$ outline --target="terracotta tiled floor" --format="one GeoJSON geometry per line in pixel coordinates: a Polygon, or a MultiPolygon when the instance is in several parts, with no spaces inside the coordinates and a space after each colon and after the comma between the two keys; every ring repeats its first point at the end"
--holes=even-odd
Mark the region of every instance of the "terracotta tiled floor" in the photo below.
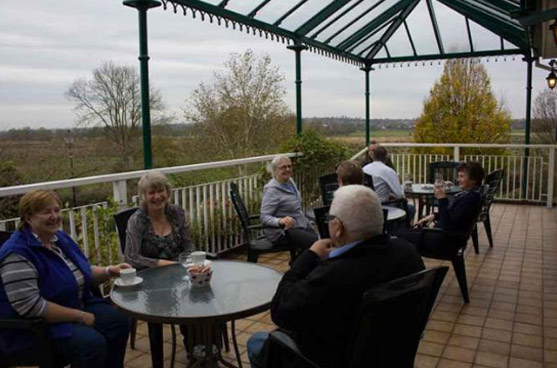
{"type": "MultiPolygon", "coordinates": [[[[418,352],[415,363],[416,367],[522,367],[557,367],[557,212],[543,207],[495,204],[492,208],[491,217],[494,234],[494,248],[490,249],[482,226],[480,226],[480,254],[476,256],[470,243],[466,258],[466,268],[471,301],[469,305],[464,305],[452,269],[447,275],[418,352]]],[[[237,322],[237,336],[244,365],[249,366],[246,354],[246,341],[253,332],[275,328],[267,312],[237,322]]],[[[150,367],[150,359],[146,325],[140,322],[135,350],[127,349],[126,367],[135,368],[150,367]]],[[[282,271],[287,269],[288,253],[261,256],[260,262],[282,271]]],[[[183,347],[178,346],[176,367],[184,366],[186,359],[183,347]]],[[[425,260],[428,267],[439,265],[439,261],[425,260]]],[[[169,360],[170,344],[165,343],[165,357],[169,360]]],[[[170,331],[165,329],[165,338],[170,341],[170,331]]],[[[226,357],[232,359],[234,354],[228,353],[226,357]]]]}

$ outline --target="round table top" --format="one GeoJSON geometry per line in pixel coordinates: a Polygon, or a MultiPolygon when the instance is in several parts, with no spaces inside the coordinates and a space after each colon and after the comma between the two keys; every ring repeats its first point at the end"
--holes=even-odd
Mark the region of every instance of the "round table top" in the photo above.
{"type": "MultiPolygon", "coordinates": [[[[405,188],[405,193],[408,194],[429,195],[433,195],[434,191],[434,185],[432,184],[412,184],[412,188],[410,189],[405,188]]],[[[450,189],[444,191],[448,194],[452,194],[460,192],[461,190],[459,186],[453,184],[450,189]]]]}
{"type": "Polygon", "coordinates": [[[111,291],[110,296],[114,304],[128,314],[138,319],[156,323],[168,323],[177,324],[203,320],[213,320],[226,321],[241,318],[265,311],[269,306],[278,284],[282,277],[282,273],[258,264],[236,261],[212,261],[213,275],[209,286],[199,288],[191,286],[190,282],[183,279],[187,275],[186,268],[179,264],[161,267],[156,267],[144,270],[137,273],[139,277],[143,278],[143,282],[135,286],[114,286],[111,291]]]}
{"type": "Polygon", "coordinates": [[[403,209],[391,206],[383,205],[382,208],[388,210],[387,221],[393,221],[401,219],[405,217],[406,213],[403,209]]]}

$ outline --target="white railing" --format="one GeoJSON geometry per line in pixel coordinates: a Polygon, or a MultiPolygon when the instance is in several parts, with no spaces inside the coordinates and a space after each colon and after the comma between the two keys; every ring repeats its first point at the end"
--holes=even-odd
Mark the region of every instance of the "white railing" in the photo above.
{"type": "MultiPolygon", "coordinates": [[[[229,197],[230,183],[236,182],[249,210],[258,211],[262,189],[257,181],[258,174],[237,178],[173,189],[173,201],[187,211],[193,237],[198,246],[204,247],[211,252],[220,252],[240,244],[244,241],[242,232],[229,197]]],[[[111,221],[111,214],[99,216],[100,208],[107,209],[109,203],[103,202],[79,207],[64,209],[64,220],[63,227],[80,245],[88,257],[99,261],[98,264],[107,264],[120,255],[114,226],[111,221]],[[107,230],[107,223],[112,224],[107,230]]],[[[49,190],[71,188],[94,184],[112,183],[114,200],[119,209],[127,208],[129,204],[137,204],[137,198],[133,196],[129,202],[127,191],[128,181],[140,178],[146,170],[82,178],[0,188],[0,198],[8,196],[18,195],[38,189],[49,190]]],[[[275,154],[248,158],[156,169],[165,174],[172,174],[266,162],[271,161],[275,154]]],[[[0,219],[0,230],[12,231],[18,226],[19,218],[0,219]]],[[[300,153],[287,153],[287,157],[297,157],[300,153]]]]}
{"type": "MultiPolygon", "coordinates": [[[[555,174],[555,151],[557,145],[491,144],[427,144],[405,143],[385,143],[381,145],[389,148],[389,154],[398,173],[401,177],[407,174],[411,176],[414,182],[428,182],[428,166],[430,162],[450,160],[457,161],[477,161],[481,163],[487,173],[497,169],[505,169],[505,174],[497,198],[501,200],[538,202],[545,203],[548,208],[552,207],[555,196],[554,192],[555,174]],[[418,148],[452,148],[452,154],[436,154],[416,153],[408,152],[418,148]],[[486,150],[486,154],[473,154],[462,155],[461,150],[467,148],[486,150]],[[527,148],[532,152],[529,156],[525,156],[522,151],[527,148]],[[491,150],[503,151],[503,153],[493,154],[487,154],[491,150]]],[[[360,158],[368,151],[365,147],[352,158],[360,158]]]]}

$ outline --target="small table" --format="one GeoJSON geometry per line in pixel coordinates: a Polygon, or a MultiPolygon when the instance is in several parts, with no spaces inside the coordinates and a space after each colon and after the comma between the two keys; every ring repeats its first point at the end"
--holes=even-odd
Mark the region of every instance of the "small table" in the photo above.
{"type": "MultiPolygon", "coordinates": [[[[406,216],[406,212],[403,209],[392,206],[384,205],[382,205],[382,209],[386,209],[388,211],[387,222],[389,222],[399,220],[405,216],[406,216]]],[[[309,220],[315,221],[314,208],[309,206],[306,210],[305,215],[309,220]]]]}
{"type": "MultiPolygon", "coordinates": [[[[139,320],[148,321],[152,363],[153,368],[162,368],[164,360],[163,352],[162,323],[198,326],[203,332],[203,343],[206,352],[205,359],[209,361],[211,367],[218,359],[225,365],[233,367],[235,366],[223,360],[219,352],[213,354],[213,342],[220,324],[232,321],[232,338],[238,365],[242,367],[234,329],[234,320],[247,317],[267,310],[274,295],[282,274],[274,269],[253,263],[234,261],[212,261],[213,274],[210,286],[199,288],[191,287],[190,282],[183,280],[187,273],[185,268],[179,264],[168,266],[151,268],[138,272],[138,276],[143,278],[143,282],[137,286],[125,287],[114,286],[110,294],[113,303],[125,313],[139,320]]],[[[202,365],[206,362],[197,360],[195,365],[202,365]]]]}
{"type": "MultiPolygon", "coordinates": [[[[404,189],[406,197],[417,198],[419,199],[418,216],[419,218],[423,217],[423,211],[425,207],[427,213],[431,212],[430,211],[431,203],[433,202],[434,194],[434,184],[425,184],[412,184],[412,188],[406,188],[404,189]]],[[[459,186],[453,184],[449,189],[445,189],[445,193],[449,196],[451,196],[461,191],[459,186]]]]}

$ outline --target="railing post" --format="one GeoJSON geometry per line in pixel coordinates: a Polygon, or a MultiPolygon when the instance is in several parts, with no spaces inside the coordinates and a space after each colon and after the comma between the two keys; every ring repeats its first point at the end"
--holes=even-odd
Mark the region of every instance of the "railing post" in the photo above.
{"type": "Polygon", "coordinates": [[[454,146],[453,159],[453,161],[458,162],[460,162],[460,146],[454,146]]]}
{"type": "Polygon", "coordinates": [[[549,153],[549,167],[548,180],[547,205],[546,203],[547,208],[552,208],[553,206],[554,185],[555,169],[555,147],[551,147],[549,153]]]}
{"type": "Polygon", "coordinates": [[[121,210],[127,208],[127,185],[126,180],[119,180],[121,181],[117,181],[113,182],[113,193],[114,201],[118,204],[119,210],[121,210]]]}

